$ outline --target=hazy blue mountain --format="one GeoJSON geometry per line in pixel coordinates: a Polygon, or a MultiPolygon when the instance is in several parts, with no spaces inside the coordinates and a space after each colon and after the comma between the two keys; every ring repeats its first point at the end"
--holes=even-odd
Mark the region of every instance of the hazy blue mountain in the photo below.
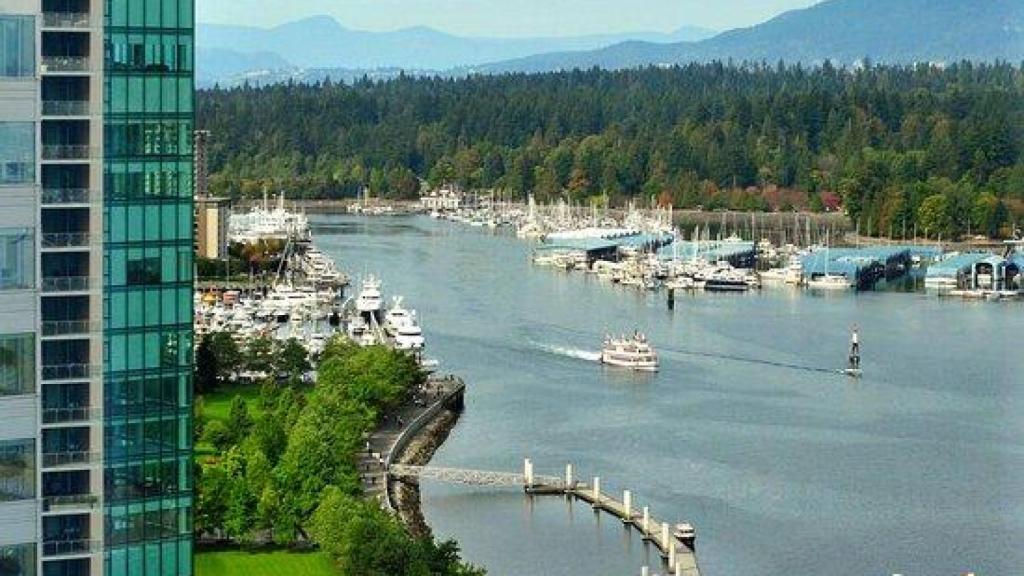
{"type": "Polygon", "coordinates": [[[549,52],[589,50],[614,44],[630,39],[658,42],[692,41],[711,37],[715,31],[693,27],[685,27],[668,34],[645,32],[560,38],[475,38],[455,36],[426,27],[417,27],[388,32],[369,32],[346,28],[330,17],[320,16],[285,24],[269,29],[223,25],[199,24],[197,34],[199,70],[207,67],[212,70],[228,67],[220,58],[238,58],[215,50],[227,50],[237,54],[272,53],[300,68],[337,68],[356,69],[399,68],[442,70],[457,67],[476,65],[549,52]]]}
{"type": "Polygon", "coordinates": [[[1024,0],[829,0],[808,8],[787,12],[765,23],[748,28],[732,30],[702,41],[665,44],[631,41],[591,51],[552,53],[503,62],[477,68],[481,72],[534,71],[594,67],[615,68],[732,59],[736,61],[776,61],[820,63],[827,59],[848,65],[868,56],[876,62],[900,63],[921,62],[947,62],[965,59],[989,61],[999,59],[1019,62],[1024,59],[1024,0]]]}

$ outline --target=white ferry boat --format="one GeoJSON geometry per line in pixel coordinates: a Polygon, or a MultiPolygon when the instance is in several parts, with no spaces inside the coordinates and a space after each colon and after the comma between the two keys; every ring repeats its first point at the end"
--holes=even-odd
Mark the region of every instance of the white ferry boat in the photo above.
{"type": "Polygon", "coordinates": [[[605,338],[601,356],[601,362],[606,365],[631,369],[637,371],[644,371],[653,372],[658,370],[659,366],[658,356],[644,334],[637,332],[630,338],[622,337],[617,339],[609,336],[605,338]]]}

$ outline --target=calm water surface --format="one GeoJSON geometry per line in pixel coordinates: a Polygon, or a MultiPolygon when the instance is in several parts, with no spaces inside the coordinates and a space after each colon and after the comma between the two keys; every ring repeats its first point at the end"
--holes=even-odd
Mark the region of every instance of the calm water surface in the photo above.
{"type": "MultiPolygon", "coordinates": [[[[400,294],[421,314],[431,356],[442,359],[444,370],[464,376],[468,383],[467,411],[433,463],[444,466],[519,471],[523,457],[531,456],[539,473],[560,474],[570,460],[584,477],[599,475],[606,490],[632,489],[637,504],[649,504],[660,518],[693,522],[698,530],[698,557],[704,576],[887,575],[1024,574],[1024,339],[1024,305],[939,300],[920,294],[877,293],[816,296],[779,289],[748,295],[698,295],[682,299],[674,313],[667,310],[663,294],[638,294],[591,277],[531,267],[528,244],[509,236],[421,217],[319,217],[314,220],[316,243],[355,276],[379,273],[389,295],[400,294]],[[651,377],[606,370],[591,360],[606,331],[627,332],[637,327],[647,332],[662,355],[662,372],[651,377]],[[858,382],[830,372],[844,363],[849,327],[861,325],[865,376],[858,382]]],[[[629,575],[657,562],[637,537],[612,518],[557,498],[528,499],[518,491],[424,484],[426,518],[439,536],[457,538],[470,561],[486,566],[494,575],[629,575]]]]}

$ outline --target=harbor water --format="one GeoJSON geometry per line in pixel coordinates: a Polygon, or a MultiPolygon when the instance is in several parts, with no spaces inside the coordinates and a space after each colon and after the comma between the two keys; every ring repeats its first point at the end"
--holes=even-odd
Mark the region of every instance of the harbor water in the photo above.
{"type": "MultiPolygon", "coordinates": [[[[529,263],[530,245],[510,235],[424,217],[317,216],[311,220],[316,244],[355,279],[370,272],[383,278],[385,294],[405,294],[407,306],[417,308],[427,339],[428,355],[442,360],[442,370],[459,374],[468,382],[466,413],[433,461],[433,465],[514,472],[530,456],[538,473],[558,475],[572,461],[581,480],[598,474],[605,491],[631,489],[636,505],[650,505],[657,517],[696,525],[698,560],[704,576],[903,575],[1015,574],[1024,566],[1024,362],[1024,304],[943,300],[920,293],[882,292],[815,295],[782,288],[747,294],[700,294],[680,296],[674,311],[668,311],[664,294],[623,289],[589,275],[536,268],[529,263]],[[645,331],[662,356],[659,374],[639,375],[604,368],[595,360],[605,332],[621,333],[645,331]],[[842,375],[852,325],[860,327],[864,377],[856,380],[842,375]]],[[[631,575],[660,560],[622,523],[557,497],[528,498],[515,489],[471,488],[423,483],[423,512],[438,537],[458,539],[466,558],[497,575],[631,575]]]]}

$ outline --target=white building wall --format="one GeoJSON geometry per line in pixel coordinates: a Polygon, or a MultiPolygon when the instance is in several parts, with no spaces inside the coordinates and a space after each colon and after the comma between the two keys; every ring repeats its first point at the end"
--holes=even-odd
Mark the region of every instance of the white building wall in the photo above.
{"type": "MultiPolygon", "coordinates": [[[[38,472],[39,436],[39,385],[37,377],[33,394],[17,396],[0,396],[0,440],[36,440],[36,468],[38,472]]],[[[0,78],[0,122],[34,122],[37,128],[36,155],[40,154],[39,143],[39,102],[41,81],[37,72],[34,76],[25,78],[0,78]]],[[[37,162],[35,184],[0,185],[0,228],[31,228],[35,230],[36,250],[38,260],[38,229],[39,167],[37,162]]],[[[38,542],[40,525],[39,500],[40,485],[35,482],[36,499],[22,500],[0,503],[0,547],[38,542]]],[[[0,335],[38,333],[38,290],[0,290],[0,335]]],[[[0,0],[0,15],[31,16],[36,17],[36,64],[38,69],[41,22],[39,0],[0,0]]],[[[39,271],[37,262],[35,278],[38,286],[39,271]]],[[[36,342],[37,360],[39,346],[36,342]]]]}

